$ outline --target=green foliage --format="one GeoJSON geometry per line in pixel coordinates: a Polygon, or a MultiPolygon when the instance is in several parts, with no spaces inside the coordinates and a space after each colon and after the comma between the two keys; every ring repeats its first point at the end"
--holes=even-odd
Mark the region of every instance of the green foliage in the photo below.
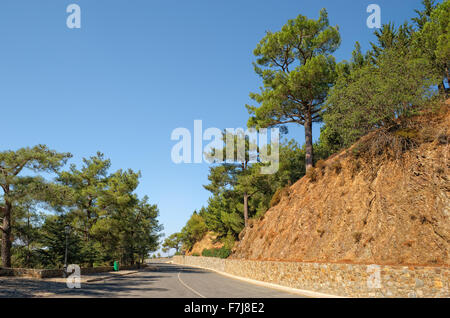
{"type": "Polygon", "coordinates": [[[177,256],[178,254],[182,243],[183,237],[182,233],[174,233],[165,239],[162,245],[163,248],[174,249],[175,249],[176,253],[177,256]]]}
{"type": "Polygon", "coordinates": [[[71,189],[72,195],[72,202],[68,203],[71,207],[71,212],[72,222],[78,227],[83,229],[86,241],[89,241],[91,229],[100,215],[100,207],[97,203],[108,183],[107,172],[110,166],[110,160],[105,160],[103,154],[97,152],[97,155],[88,159],[83,158],[83,166],[79,171],[75,165],[71,165],[69,171],[64,171],[59,174],[58,179],[59,182],[71,189]]]}
{"type": "Polygon", "coordinates": [[[31,148],[22,148],[12,152],[12,150],[0,152],[0,185],[3,191],[0,197],[0,215],[3,219],[3,223],[0,229],[2,234],[2,246],[1,250],[2,258],[2,266],[7,267],[11,267],[12,227],[16,217],[16,210],[19,211],[31,201],[40,202],[44,202],[52,206],[59,206],[67,196],[66,189],[54,184],[48,182],[43,178],[36,174],[44,172],[47,173],[56,173],[72,155],[68,153],[59,153],[50,149],[44,145],[39,145],[31,148]],[[23,170],[31,171],[34,175],[28,176],[22,175],[23,170]]]}
{"type": "Polygon", "coordinates": [[[436,0],[424,0],[422,1],[423,9],[421,10],[417,10],[419,9],[414,10],[417,15],[417,17],[412,18],[412,20],[415,24],[418,29],[422,30],[426,24],[426,23],[430,21],[431,14],[436,8],[437,7],[436,0]]]}
{"type": "MultiPolygon", "coordinates": [[[[69,225],[67,217],[61,216],[48,216],[45,221],[42,227],[40,241],[42,248],[39,249],[39,257],[42,263],[45,268],[62,268],[64,262],[66,243],[66,239],[65,226],[69,225]]],[[[80,237],[73,231],[70,231],[67,236],[68,256],[68,264],[78,264],[82,263],[83,256],[82,253],[82,246],[80,237]]]]}
{"type": "Polygon", "coordinates": [[[14,210],[14,221],[12,225],[12,232],[15,238],[15,242],[12,246],[12,266],[22,268],[38,267],[40,265],[39,258],[36,251],[39,247],[40,229],[44,216],[36,211],[36,208],[33,201],[23,202],[20,204],[16,204],[14,210]]]}
{"type": "Polygon", "coordinates": [[[202,252],[202,256],[207,257],[212,257],[221,258],[225,259],[226,258],[231,254],[231,250],[227,248],[223,247],[222,248],[204,249],[202,252]]]}
{"type": "MultiPolygon", "coordinates": [[[[271,205],[271,199],[276,191],[294,183],[305,174],[305,149],[300,147],[295,141],[291,140],[280,143],[280,155],[279,169],[275,174],[269,175],[260,174],[261,163],[248,164],[244,170],[242,165],[225,163],[211,167],[208,178],[210,183],[203,186],[211,192],[211,196],[208,201],[208,205],[193,215],[182,231],[184,249],[191,249],[195,242],[202,239],[207,230],[218,234],[218,239],[225,243],[226,248],[232,248],[240,233],[244,228],[244,211],[243,196],[246,192],[248,196],[248,212],[249,218],[258,218],[266,212],[271,205]],[[196,239],[191,233],[195,227],[201,228],[202,235],[198,235],[196,239]]],[[[318,158],[322,158],[323,151],[317,148],[318,158]]]]}
{"type": "Polygon", "coordinates": [[[206,226],[205,221],[202,216],[195,211],[181,232],[181,236],[184,250],[190,250],[196,242],[202,239],[208,230],[206,226]]]}
{"type": "Polygon", "coordinates": [[[324,115],[325,126],[324,131],[324,142],[333,145],[333,138],[338,148],[343,147],[348,147],[360,137],[372,130],[381,127],[388,127],[394,124],[397,118],[414,114],[425,105],[433,94],[433,85],[437,82],[435,74],[431,71],[429,61],[422,58],[415,58],[411,53],[405,54],[395,49],[387,49],[378,57],[377,65],[369,64],[354,70],[349,74],[339,78],[330,93],[327,102],[327,111],[324,115]]]}
{"type": "Polygon", "coordinates": [[[416,10],[418,16],[412,19],[416,26],[416,30],[406,23],[397,28],[391,23],[384,25],[381,30],[376,30],[377,44],[372,43],[372,50],[364,57],[360,51],[360,46],[357,44],[350,63],[345,62],[338,65],[338,78],[327,99],[324,117],[325,125],[321,130],[320,144],[323,149],[331,153],[336,152],[343,148],[348,147],[360,137],[377,128],[394,126],[398,118],[403,118],[416,114],[426,105],[433,105],[429,102],[436,93],[434,88],[437,84],[442,94],[445,86],[443,80],[448,77],[448,73],[450,57],[449,24],[450,0],[437,5],[433,0],[423,0],[423,10],[416,10]]]}
{"type": "MultiPolygon", "coordinates": [[[[418,53],[429,61],[434,71],[442,80],[446,79],[448,86],[450,76],[449,72],[450,66],[450,0],[445,0],[444,2],[436,6],[432,5],[434,1],[424,1],[425,8],[423,12],[419,12],[418,25],[420,29],[414,38],[414,43],[418,53]]],[[[441,91],[445,88],[444,83],[440,85],[441,91]]]]}
{"type": "Polygon", "coordinates": [[[270,202],[270,207],[276,206],[281,200],[281,199],[289,194],[289,188],[287,185],[286,187],[277,189],[272,198],[270,202]]]}
{"type": "Polygon", "coordinates": [[[9,267],[12,253],[12,265],[22,267],[46,267],[57,268],[62,266],[65,249],[65,240],[64,225],[70,225],[68,262],[88,266],[110,264],[116,259],[125,264],[132,264],[137,261],[142,262],[149,253],[158,249],[161,226],[157,220],[159,212],[157,206],[148,203],[148,196],[140,200],[134,192],[139,183],[140,173],[131,170],[109,173],[110,161],[100,153],[88,159],[83,159],[81,170],[72,164],[68,171],[59,171],[71,155],[53,151],[42,145],[31,148],[23,148],[16,151],[0,152],[0,184],[3,190],[0,200],[0,213],[3,218],[2,233],[2,253],[3,265],[9,267]],[[40,176],[41,172],[59,174],[53,183],[40,176]],[[32,172],[31,176],[21,174],[25,169],[32,172]],[[43,210],[44,214],[35,212],[43,210]]]}
{"type": "Polygon", "coordinates": [[[393,23],[384,24],[380,30],[376,30],[374,33],[377,38],[377,44],[371,43],[372,49],[373,50],[367,53],[370,57],[373,64],[377,64],[379,58],[385,51],[390,50],[396,50],[405,54],[408,52],[412,43],[412,37],[413,31],[412,27],[406,22],[397,29],[393,23]]]}

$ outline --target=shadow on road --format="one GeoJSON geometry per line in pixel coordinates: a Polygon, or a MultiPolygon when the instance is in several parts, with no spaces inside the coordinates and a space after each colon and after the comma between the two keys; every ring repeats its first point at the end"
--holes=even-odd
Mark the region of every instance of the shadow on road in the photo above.
{"type": "Polygon", "coordinates": [[[146,291],[168,291],[164,288],[157,288],[151,287],[155,282],[164,277],[148,270],[142,270],[139,276],[134,277],[133,275],[118,276],[110,279],[87,283],[82,283],[80,289],[71,289],[67,287],[66,283],[34,279],[18,278],[0,278],[0,297],[15,298],[46,297],[64,297],[68,296],[77,297],[114,297],[119,295],[117,294],[126,295],[141,291],[144,285],[146,291]]]}
{"type": "Polygon", "coordinates": [[[194,273],[203,274],[210,273],[210,271],[204,269],[196,268],[184,267],[176,265],[170,264],[156,263],[154,263],[149,265],[154,265],[158,267],[158,272],[165,273],[179,273],[177,272],[186,273],[194,273]]]}
{"type": "Polygon", "coordinates": [[[87,283],[81,283],[81,289],[72,289],[68,288],[65,282],[48,281],[36,279],[19,278],[9,277],[0,277],[0,297],[17,298],[44,297],[123,297],[129,296],[134,297],[155,292],[165,292],[169,289],[160,288],[162,280],[176,278],[178,273],[206,274],[211,272],[207,270],[185,267],[171,264],[155,262],[150,264],[153,268],[142,269],[136,274],[120,276],[115,276],[108,279],[87,283]],[[153,267],[157,267],[156,272],[153,267]]]}

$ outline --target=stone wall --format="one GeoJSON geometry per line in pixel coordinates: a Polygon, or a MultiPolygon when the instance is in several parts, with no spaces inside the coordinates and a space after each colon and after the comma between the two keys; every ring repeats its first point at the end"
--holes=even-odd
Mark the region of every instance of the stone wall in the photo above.
{"type": "Polygon", "coordinates": [[[178,264],[196,266],[208,269],[215,270],[223,272],[226,272],[225,265],[226,263],[224,259],[217,258],[211,257],[207,257],[185,256],[174,256],[173,258],[174,262],[178,264]]]}
{"type": "Polygon", "coordinates": [[[398,266],[350,264],[285,262],[257,261],[186,256],[174,256],[173,261],[177,264],[196,266],[219,271],[242,277],[289,287],[347,297],[450,297],[450,267],[398,266]]]}
{"type": "MultiPolygon", "coordinates": [[[[34,269],[12,268],[0,268],[0,276],[13,276],[17,277],[40,278],[38,279],[44,278],[63,277],[63,269],[34,269]]],[[[108,272],[115,270],[113,266],[106,266],[104,267],[99,267],[81,268],[81,274],[84,275],[99,273],[108,272]]],[[[119,267],[120,270],[131,270],[146,267],[146,264],[136,265],[122,266],[119,267]]]]}
{"type": "Polygon", "coordinates": [[[62,277],[63,273],[63,271],[59,269],[49,270],[51,269],[35,269],[13,268],[1,268],[0,271],[0,276],[11,276],[18,277],[39,278],[62,277]]]}

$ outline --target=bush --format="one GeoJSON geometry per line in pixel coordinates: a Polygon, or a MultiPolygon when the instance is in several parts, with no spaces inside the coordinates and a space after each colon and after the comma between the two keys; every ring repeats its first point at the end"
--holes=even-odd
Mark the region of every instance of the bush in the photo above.
{"type": "Polygon", "coordinates": [[[339,174],[341,172],[342,168],[342,164],[337,160],[333,161],[330,165],[329,168],[337,174],[339,174]]]}
{"type": "Polygon", "coordinates": [[[231,254],[231,250],[227,248],[223,247],[222,248],[204,249],[202,252],[202,256],[207,257],[211,257],[224,258],[222,259],[226,258],[231,254]]]}
{"type": "Polygon", "coordinates": [[[317,169],[313,168],[315,167],[310,167],[306,172],[306,177],[310,179],[311,182],[313,182],[317,181],[318,177],[318,174],[317,169]]]}
{"type": "Polygon", "coordinates": [[[362,237],[362,233],[360,232],[356,232],[352,234],[353,237],[355,241],[355,243],[359,243],[362,237]]]}
{"type": "Polygon", "coordinates": [[[325,161],[326,160],[321,159],[317,161],[316,165],[316,169],[323,175],[324,175],[327,164],[325,161]]]}
{"type": "Polygon", "coordinates": [[[288,196],[289,194],[289,190],[290,186],[285,186],[287,187],[279,188],[277,189],[272,198],[270,202],[270,207],[273,207],[277,205],[281,200],[284,196],[288,196]]]}

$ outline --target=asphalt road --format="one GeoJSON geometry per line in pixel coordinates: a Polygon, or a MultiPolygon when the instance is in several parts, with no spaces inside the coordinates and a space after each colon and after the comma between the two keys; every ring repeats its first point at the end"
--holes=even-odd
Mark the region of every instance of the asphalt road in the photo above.
{"type": "Polygon", "coordinates": [[[206,270],[162,263],[151,263],[158,267],[158,271],[142,270],[134,274],[115,277],[107,280],[87,283],[82,283],[81,289],[68,289],[65,283],[43,281],[28,279],[3,279],[0,283],[0,297],[124,297],[167,298],[282,298],[301,297],[297,295],[270,288],[255,285],[231,278],[206,270]]]}

